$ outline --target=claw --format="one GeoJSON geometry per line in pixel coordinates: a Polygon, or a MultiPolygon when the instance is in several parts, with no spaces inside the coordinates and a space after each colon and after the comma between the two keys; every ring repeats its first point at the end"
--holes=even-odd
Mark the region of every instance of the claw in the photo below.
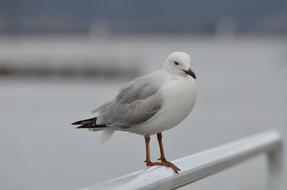
{"type": "Polygon", "coordinates": [[[162,161],[162,164],[163,162],[166,166],[171,168],[177,173],[181,172],[181,170],[174,164],[166,160],[162,161]]]}
{"type": "Polygon", "coordinates": [[[158,162],[154,162],[148,161],[146,163],[147,166],[165,166],[170,168],[174,170],[174,172],[178,174],[178,172],[179,174],[181,170],[176,166],[172,163],[165,160],[165,161],[158,162]]]}

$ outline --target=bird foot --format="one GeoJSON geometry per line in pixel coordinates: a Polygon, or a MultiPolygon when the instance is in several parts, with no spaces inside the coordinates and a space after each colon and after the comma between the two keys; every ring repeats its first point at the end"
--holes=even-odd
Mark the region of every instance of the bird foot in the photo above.
{"type": "Polygon", "coordinates": [[[181,170],[176,166],[172,163],[164,159],[165,160],[161,160],[161,162],[157,162],[145,161],[147,166],[165,166],[170,168],[174,170],[174,172],[178,174],[181,170]]]}

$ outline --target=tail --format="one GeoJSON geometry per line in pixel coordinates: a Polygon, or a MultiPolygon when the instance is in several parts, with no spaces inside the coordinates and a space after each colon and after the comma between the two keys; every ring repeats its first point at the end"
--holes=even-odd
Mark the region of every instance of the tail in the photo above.
{"type": "Polygon", "coordinates": [[[102,129],[102,133],[100,138],[100,142],[102,143],[106,143],[112,136],[114,132],[114,130],[110,128],[105,128],[103,131],[102,129]]]}
{"type": "Polygon", "coordinates": [[[81,125],[76,128],[79,128],[95,129],[98,129],[103,128],[108,126],[104,125],[98,125],[96,124],[97,118],[98,117],[94,117],[94,118],[87,119],[74,122],[74,123],[71,124],[74,125],[81,125]]]}

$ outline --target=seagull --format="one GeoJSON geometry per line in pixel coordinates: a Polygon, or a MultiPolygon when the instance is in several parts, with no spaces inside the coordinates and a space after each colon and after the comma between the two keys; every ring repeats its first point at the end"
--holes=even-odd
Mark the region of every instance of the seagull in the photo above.
{"type": "Polygon", "coordinates": [[[103,131],[103,141],[110,138],[114,131],[124,131],[133,133],[143,135],[145,140],[146,154],[145,166],[165,166],[173,169],[175,173],[179,173],[180,169],[175,165],[166,159],[162,141],[162,132],[176,126],[186,118],[190,113],[195,105],[197,88],[196,81],[196,76],[190,66],[191,60],[190,56],[183,52],[172,52],[167,58],[161,70],[152,73],[135,79],[128,83],[122,86],[114,100],[108,102],[94,110],[95,117],[74,122],[72,125],[78,125],[78,128],[85,128],[94,131],[103,131]],[[156,134],[160,150],[160,157],[157,162],[152,162],[150,158],[150,136],[156,134]]]}

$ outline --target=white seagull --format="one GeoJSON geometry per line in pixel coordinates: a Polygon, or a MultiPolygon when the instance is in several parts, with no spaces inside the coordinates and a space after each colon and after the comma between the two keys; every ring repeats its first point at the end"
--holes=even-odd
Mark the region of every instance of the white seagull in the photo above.
{"type": "Polygon", "coordinates": [[[190,66],[191,60],[188,54],[181,52],[172,52],[167,58],[164,65],[161,70],[152,73],[138,78],[126,84],[120,89],[118,94],[115,99],[104,104],[95,110],[95,117],[71,123],[74,125],[81,125],[76,128],[86,128],[95,131],[103,131],[103,136],[107,139],[111,136],[113,132],[117,130],[135,133],[144,136],[146,148],[146,159],[145,161],[147,166],[153,166],[158,165],[172,168],[177,174],[181,170],[166,159],[164,152],[162,141],[162,132],[176,126],[186,118],[192,110],[195,104],[197,88],[196,83],[196,77],[190,66]],[[160,149],[160,162],[152,162],[150,159],[150,148],[149,150],[150,135],[157,134],[157,137],[160,149]]]}

